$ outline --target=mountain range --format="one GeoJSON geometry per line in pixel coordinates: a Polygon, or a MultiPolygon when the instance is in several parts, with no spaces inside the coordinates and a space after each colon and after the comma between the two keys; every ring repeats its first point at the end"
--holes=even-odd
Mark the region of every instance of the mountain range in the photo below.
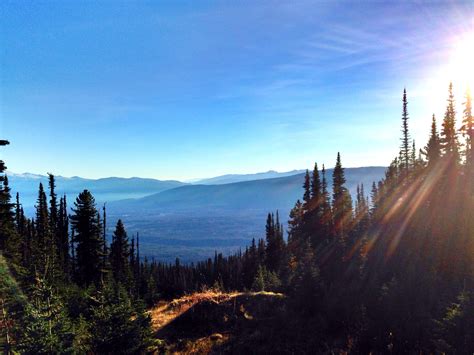
{"type": "MultiPolygon", "coordinates": [[[[134,177],[130,178],[124,178],[112,177],[97,179],[90,179],[79,177],[69,177],[55,176],[58,195],[66,195],[70,203],[82,190],[86,189],[90,190],[94,195],[97,201],[101,203],[105,202],[131,198],[137,198],[146,196],[155,193],[185,185],[182,181],[168,180],[164,181],[160,180],[134,177]]],[[[22,174],[8,173],[9,182],[12,189],[13,193],[20,192],[22,203],[26,209],[32,208],[36,201],[38,194],[38,189],[39,183],[43,184],[46,190],[48,186],[48,176],[36,174],[26,173],[22,174]]]]}
{"type": "Polygon", "coordinates": [[[246,181],[258,180],[289,176],[296,175],[303,172],[304,174],[305,170],[294,170],[286,172],[279,172],[272,170],[268,170],[270,171],[265,172],[250,174],[228,174],[210,178],[204,179],[200,179],[192,181],[195,184],[213,185],[224,184],[246,181]]]}
{"type": "MultiPolygon", "coordinates": [[[[175,181],[166,181],[138,178],[122,178],[86,179],[78,177],[65,178],[57,176],[56,181],[58,194],[67,194],[70,208],[77,194],[84,189],[89,189],[94,195],[98,204],[107,203],[109,238],[113,231],[113,225],[119,217],[123,220],[130,234],[140,233],[142,255],[172,261],[177,257],[185,261],[201,260],[212,255],[215,250],[230,253],[249,244],[252,238],[263,237],[266,214],[278,210],[281,220],[285,225],[290,211],[297,199],[301,199],[303,191],[304,171],[296,170],[291,172],[281,173],[273,171],[256,174],[232,174],[201,180],[192,184],[175,181]]],[[[31,215],[36,198],[39,181],[47,187],[47,176],[31,174],[8,174],[14,192],[19,191],[26,210],[31,215]]],[[[358,184],[364,184],[368,194],[372,182],[380,180],[385,172],[385,167],[363,167],[361,168],[346,168],[346,185],[353,195],[358,184]]],[[[327,174],[329,187],[332,183],[332,170],[328,169],[327,174]]]]}

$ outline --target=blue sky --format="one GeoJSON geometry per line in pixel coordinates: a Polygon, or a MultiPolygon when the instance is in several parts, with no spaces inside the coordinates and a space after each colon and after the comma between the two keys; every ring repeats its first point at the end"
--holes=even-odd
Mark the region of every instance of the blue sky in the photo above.
{"type": "Polygon", "coordinates": [[[103,177],[108,176],[136,176],[166,179],[186,179],[232,173],[249,173],[273,169],[281,171],[310,167],[314,161],[332,166],[339,150],[345,166],[386,165],[398,152],[402,90],[407,86],[412,130],[420,145],[425,143],[432,113],[442,117],[448,82],[439,78],[451,57],[454,40],[473,30],[473,2],[358,2],[252,1],[218,2],[196,1],[124,2],[108,1],[14,2],[2,1],[0,5],[0,133],[13,144],[0,153],[11,171],[17,172],[52,173],[65,176],[103,177]]]}

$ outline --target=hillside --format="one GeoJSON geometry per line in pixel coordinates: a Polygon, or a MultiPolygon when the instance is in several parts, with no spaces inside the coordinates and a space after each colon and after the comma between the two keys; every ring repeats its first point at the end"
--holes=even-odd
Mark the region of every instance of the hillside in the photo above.
{"type": "MultiPolygon", "coordinates": [[[[226,254],[248,245],[251,239],[263,236],[266,213],[279,211],[282,222],[286,219],[296,200],[302,197],[303,173],[291,176],[218,185],[188,185],[168,190],[138,199],[132,199],[112,202],[108,204],[108,213],[113,218],[122,218],[131,232],[139,231],[144,254],[150,257],[158,257],[163,260],[172,261],[178,256],[184,261],[195,261],[212,256],[216,249],[226,254]]],[[[368,194],[372,183],[383,178],[385,167],[346,168],[347,187],[353,195],[358,184],[364,184],[368,194]]],[[[329,179],[328,184],[332,184],[332,168],[326,172],[329,179]]]]}
{"type": "Polygon", "coordinates": [[[269,352],[276,349],[269,343],[262,345],[263,340],[273,330],[284,310],[287,297],[279,293],[267,292],[243,292],[225,293],[208,291],[185,296],[168,302],[162,301],[157,306],[150,310],[155,337],[160,340],[161,346],[160,350],[167,353],[186,354],[233,353],[245,353],[258,351],[269,352]]]}
{"type": "MultiPolygon", "coordinates": [[[[301,197],[301,188],[304,178],[304,172],[294,175],[282,177],[215,185],[188,185],[171,189],[138,199],[123,201],[117,201],[109,206],[114,209],[120,209],[126,212],[132,210],[143,209],[148,211],[152,209],[159,210],[184,210],[200,208],[206,208],[232,210],[253,209],[261,209],[274,210],[278,209],[289,210],[297,199],[301,197]]],[[[386,167],[363,167],[359,168],[346,168],[346,186],[354,196],[357,184],[364,184],[368,192],[372,183],[381,179],[386,167]]],[[[328,184],[332,185],[332,169],[327,170],[328,184]]]]}
{"type": "Polygon", "coordinates": [[[16,322],[18,314],[21,313],[26,302],[26,300],[15,279],[11,275],[6,262],[2,255],[0,253],[0,353],[8,353],[9,345],[12,345],[13,339],[12,334],[14,333],[17,326],[16,322]]]}

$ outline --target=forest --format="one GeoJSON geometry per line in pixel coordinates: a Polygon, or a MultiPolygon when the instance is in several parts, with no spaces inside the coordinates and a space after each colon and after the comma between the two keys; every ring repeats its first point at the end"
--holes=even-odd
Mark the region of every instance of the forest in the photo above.
{"type": "MultiPolygon", "coordinates": [[[[149,309],[160,301],[211,289],[223,291],[273,291],[285,294],[285,308],[278,310],[280,322],[263,341],[270,342],[274,353],[354,353],[427,354],[431,353],[474,354],[474,128],[470,90],[462,97],[463,111],[457,114],[453,89],[450,83],[445,114],[440,121],[432,116],[428,143],[421,148],[417,148],[409,128],[410,122],[407,93],[403,91],[399,153],[387,169],[384,178],[370,186],[359,186],[354,199],[346,187],[342,156],[338,153],[332,176],[332,186],[328,186],[326,168],[315,163],[313,171],[306,171],[301,196],[288,216],[281,216],[278,211],[269,212],[266,222],[266,235],[231,255],[219,254],[197,263],[168,263],[140,256],[140,235],[130,237],[122,220],[108,221],[106,206],[98,206],[91,191],[83,190],[72,203],[56,193],[55,176],[49,173],[49,186],[39,185],[35,216],[25,216],[19,194],[12,196],[4,161],[0,163],[0,349],[6,354],[84,354],[130,354],[160,352],[160,343],[151,330],[149,309]],[[111,242],[107,242],[106,231],[109,222],[115,226],[111,242]]],[[[258,353],[262,342],[255,342],[253,351],[258,353]]],[[[1,140],[0,145],[9,145],[8,140],[1,140]]]]}

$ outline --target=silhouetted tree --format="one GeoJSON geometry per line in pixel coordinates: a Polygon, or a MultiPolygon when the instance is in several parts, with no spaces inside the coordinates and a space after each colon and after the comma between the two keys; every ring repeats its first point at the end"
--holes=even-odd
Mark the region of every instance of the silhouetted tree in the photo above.
{"type": "Polygon", "coordinates": [[[70,218],[72,226],[75,232],[74,238],[75,242],[76,266],[76,273],[75,278],[78,284],[85,286],[93,283],[98,284],[102,274],[101,268],[103,253],[103,244],[100,224],[98,222],[98,213],[96,209],[95,200],[91,193],[87,189],[79,194],[74,204],[73,214],[70,218]]]}

